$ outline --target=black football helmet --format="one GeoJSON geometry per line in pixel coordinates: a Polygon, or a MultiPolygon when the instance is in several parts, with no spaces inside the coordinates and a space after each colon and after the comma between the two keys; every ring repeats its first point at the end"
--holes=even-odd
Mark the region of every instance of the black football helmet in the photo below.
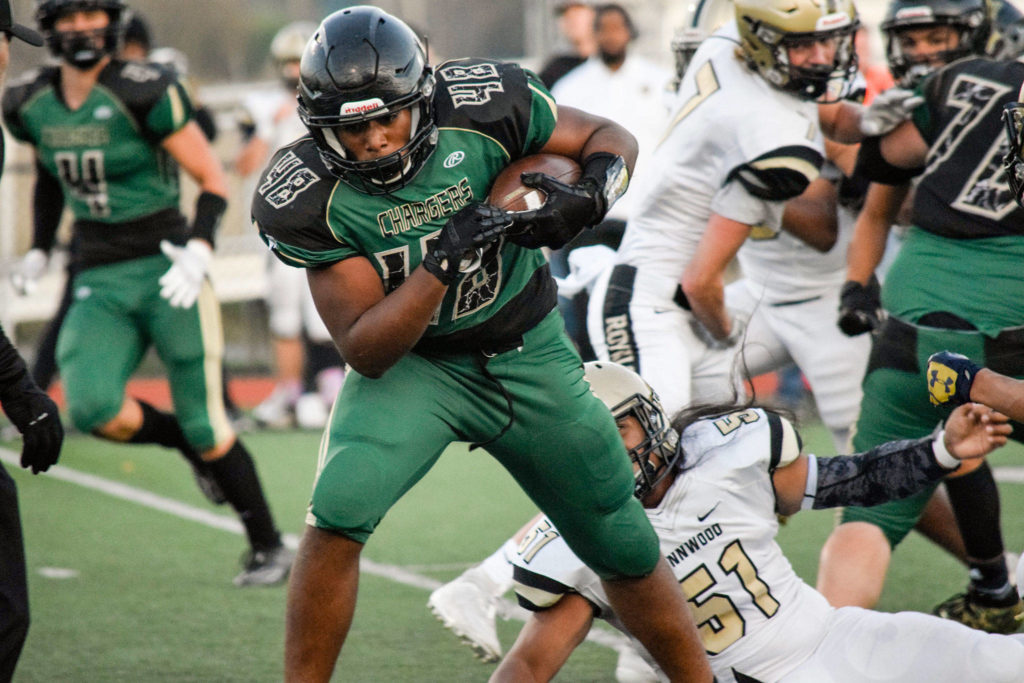
{"type": "Polygon", "coordinates": [[[593,394],[607,406],[616,420],[629,416],[636,417],[647,436],[640,444],[629,450],[629,456],[636,466],[634,495],[641,500],[648,495],[661,480],[671,472],[681,454],[678,444],[678,434],[672,428],[656,393],[640,376],[628,368],[612,362],[596,361],[584,363],[585,377],[593,394]],[[660,462],[656,464],[650,459],[655,454],[660,462]]]}
{"type": "Polygon", "coordinates": [[[123,31],[123,24],[127,8],[123,0],[36,0],[36,20],[49,48],[51,53],[78,68],[87,69],[99,62],[103,57],[117,52],[123,31]],[[96,32],[57,32],[53,27],[58,18],[66,13],[84,10],[104,10],[111,19],[106,29],[96,32]]]}
{"type": "Polygon", "coordinates": [[[991,36],[986,51],[987,55],[998,60],[1015,59],[1024,54],[1024,0],[997,0],[991,36]]]}
{"type": "Polygon", "coordinates": [[[435,80],[424,47],[414,32],[401,20],[375,7],[355,6],[334,13],[324,19],[308,43],[301,59],[298,112],[317,145],[322,159],[332,173],[359,191],[369,194],[386,194],[404,186],[412,180],[435,147],[438,133],[433,119],[432,98],[435,80]],[[366,161],[351,160],[335,133],[334,127],[362,122],[394,113],[405,108],[411,108],[412,128],[409,141],[400,150],[378,159],[366,161]]]}
{"type": "Polygon", "coordinates": [[[914,87],[919,81],[937,68],[929,62],[935,60],[945,64],[972,54],[984,54],[992,31],[992,7],[989,0],[892,0],[889,4],[880,27],[885,36],[887,62],[894,78],[903,87],[914,87]],[[957,29],[959,36],[958,45],[929,58],[915,58],[903,52],[898,39],[900,31],[934,25],[947,25],[957,29]]]}

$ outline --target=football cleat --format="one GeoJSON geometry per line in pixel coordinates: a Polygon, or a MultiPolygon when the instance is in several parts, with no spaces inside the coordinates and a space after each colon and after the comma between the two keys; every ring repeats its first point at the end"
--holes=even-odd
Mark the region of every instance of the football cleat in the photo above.
{"type": "Polygon", "coordinates": [[[233,579],[233,584],[240,587],[249,586],[274,586],[285,582],[288,576],[295,556],[294,552],[281,545],[275,548],[263,550],[252,549],[245,554],[243,562],[244,570],[233,579]]]}
{"type": "Polygon", "coordinates": [[[252,410],[252,416],[260,427],[272,429],[284,429],[291,428],[294,423],[294,414],[295,404],[298,396],[295,392],[284,386],[279,384],[274,389],[271,394],[252,410]]]}
{"type": "Polygon", "coordinates": [[[1017,631],[1021,623],[1017,616],[1024,613],[1024,605],[1016,594],[1012,594],[1016,602],[1006,605],[983,605],[975,594],[969,587],[967,592],[955,595],[935,607],[932,612],[937,616],[959,622],[976,629],[999,634],[1011,634],[1017,631]]]}
{"type": "Polygon", "coordinates": [[[486,662],[497,662],[501,658],[502,650],[496,631],[496,601],[483,589],[464,575],[462,575],[431,592],[427,605],[436,618],[472,649],[477,657],[486,662]]]}
{"type": "Polygon", "coordinates": [[[640,654],[633,646],[627,646],[620,649],[615,672],[616,683],[657,683],[661,680],[655,670],[640,654]]]}

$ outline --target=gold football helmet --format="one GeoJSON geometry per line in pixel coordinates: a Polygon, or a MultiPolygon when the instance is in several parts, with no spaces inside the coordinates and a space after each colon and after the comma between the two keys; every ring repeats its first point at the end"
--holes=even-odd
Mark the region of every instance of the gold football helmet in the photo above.
{"type": "Polygon", "coordinates": [[[735,14],[741,40],[742,51],[749,65],[774,86],[805,99],[819,99],[826,95],[829,102],[843,97],[857,70],[857,59],[854,47],[854,35],[860,24],[853,0],[734,0],[735,14]],[[810,41],[834,43],[835,52],[832,65],[792,66],[788,48],[805,44],[810,41]]]}
{"type": "Polygon", "coordinates": [[[687,5],[687,15],[683,24],[675,33],[671,42],[671,48],[674,56],[676,72],[669,89],[675,92],[689,64],[701,43],[709,36],[734,17],[735,12],[732,0],[694,0],[687,5]]]}

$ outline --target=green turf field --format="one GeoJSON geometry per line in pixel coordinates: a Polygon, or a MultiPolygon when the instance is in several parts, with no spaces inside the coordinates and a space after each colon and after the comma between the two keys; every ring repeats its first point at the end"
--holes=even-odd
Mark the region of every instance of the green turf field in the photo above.
{"type": "MultiPolygon", "coordinates": [[[[156,448],[114,445],[79,435],[67,440],[58,470],[35,477],[7,464],[19,487],[30,577],[32,626],[14,681],[280,681],[282,672],[284,588],[236,588],[230,583],[245,545],[228,510],[208,505],[193,484],[189,468],[176,454],[156,448]]],[[[494,667],[477,661],[424,608],[430,588],[490,553],[535,512],[533,506],[489,456],[457,446],[391,512],[365,550],[377,573],[364,572],[355,622],[335,678],[347,681],[482,681],[494,667]]],[[[316,433],[297,432],[254,432],[243,437],[256,458],[272,507],[284,532],[300,534],[319,441],[316,433]]],[[[965,574],[954,561],[915,536],[897,551],[881,609],[926,609],[964,586],[965,574]]],[[[779,538],[798,572],[813,583],[818,551],[832,524],[831,512],[804,512],[784,526],[779,538]]],[[[571,658],[559,681],[612,681],[616,653],[602,645],[587,643],[571,658]]],[[[1009,550],[1024,549],[1024,490],[1019,484],[1002,483],[1004,532],[1009,550]]],[[[828,453],[830,441],[819,425],[802,429],[809,451],[828,453]]],[[[1014,445],[991,459],[995,466],[1024,467],[1024,448],[1014,445]]],[[[521,625],[515,620],[499,623],[499,635],[507,648],[521,625]]]]}

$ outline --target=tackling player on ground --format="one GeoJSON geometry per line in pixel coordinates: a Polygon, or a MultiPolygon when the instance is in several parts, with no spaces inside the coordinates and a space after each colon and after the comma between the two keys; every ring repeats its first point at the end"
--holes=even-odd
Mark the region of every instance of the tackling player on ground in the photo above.
{"type": "MultiPolygon", "coordinates": [[[[662,549],[691,606],[718,681],[726,682],[775,681],[782,683],[865,683],[895,680],[924,683],[1010,683],[1024,676],[1024,636],[991,635],[919,612],[881,613],[855,608],[835,608],[796,575],[774,538],[778,530],[777,515],[844,505],[869,505],[910,494],[961,465],[959,460],[978,457],[1006,442],[1006,417],[975,404],[957,409],[940,432],[922,439],[889,443],[855,455],[822,458],[802,453],[799,435],[784,417],[753,406],[696,406],[681,413],[669,424],[655,393],[638,375],[614,363],[587,363],[585,373],[593,391],[613,412],[636,472],[636,490],[658,534],[662,549]]],[[[591,572],[574,557],[549,519],[543,518],[524,536],[514,562],[519,603],[534,611],[491,681],[551,680],[598,616],[617,626],[617,617],[591,572]]]]}

